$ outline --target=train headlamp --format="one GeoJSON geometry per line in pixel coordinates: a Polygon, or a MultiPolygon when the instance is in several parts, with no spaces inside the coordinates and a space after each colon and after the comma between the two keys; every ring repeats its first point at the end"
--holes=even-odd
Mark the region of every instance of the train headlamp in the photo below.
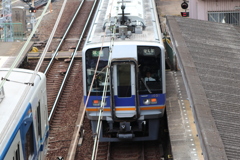
{"type": "Polygon", "coordinates": [[[157,104],[157,99],[155,98],[151,98],[149,99],[144,99],[143,102],[144,105],[157,104]]]}
{"type": "MultiPolygon", "coordinates": [[[[101,106],[102,101],[100,100],[93,100],[92,102],[93,106],[101,106]]],[[[106,106],[106,102],[102,102],[105,103],[102,105],[106,106]]]]}
{"type": "Polygon", "coordinates": [[[150,103],[150,99],[144,99],[143,102],[144,105],[149,105],[150,103]]]}

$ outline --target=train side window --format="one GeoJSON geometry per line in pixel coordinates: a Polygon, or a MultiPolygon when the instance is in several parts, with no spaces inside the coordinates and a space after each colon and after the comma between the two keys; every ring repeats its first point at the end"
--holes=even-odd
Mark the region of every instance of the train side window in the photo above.
{"type": "Polygon", "coordinates": [[[18,142],[17,147],[15,151],[15,154],[13,156],[13,160],[20,160],[20,147],[18,142]]]}
{"type": "Polygon", "coordinates": [[[18,142],[17,149],[15,152],[15,154],[16,160],[20,160],[20,149],[19,144],[18,142]]]}
{"type": "Polygon", "coordinates": [[[26,156],[28,160],[30,156],[31,157],[34,153],[34,148],[33,133],[33,124],[31,124],[26,134],[26,144],[25,146],[26,156]]]}
{"type": "Polygon", "coordinates": [[[37,113],[37,119],[38,133],[38,137],[39,135],[41,139],[42,137],[41,124],[41,113],[40,106],[40,102],[38,102],[37,113]]]}

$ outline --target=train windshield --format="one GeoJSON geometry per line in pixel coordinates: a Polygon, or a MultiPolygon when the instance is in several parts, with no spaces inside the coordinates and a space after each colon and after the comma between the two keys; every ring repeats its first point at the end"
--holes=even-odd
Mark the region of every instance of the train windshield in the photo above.
{"type": "Polygon", "coordinates": [[[138,46],[137,49],[138,58],[139,74],[139,94],[160,93],[162,93],[162,76],[161,57],[161,51],[159,47],[147,46],[138,46]]]}
{"type": "Polygon", "coordinates": [[[86,81],[87,93],[89,92],[92,81],[96,67],[99,55],[100,57],[96,75],[91,91],[91,95],[94,96],[101,96],[103,92],[104,86],[107,85],[107,95],[110,95],[109,80],[106,85],[105,83],[106,71],[108,62],[109,54],[109,48],[103,48],[100,50],[101,48],[97,48],[93,49],[90,49],[86,51],[86,81]]]}

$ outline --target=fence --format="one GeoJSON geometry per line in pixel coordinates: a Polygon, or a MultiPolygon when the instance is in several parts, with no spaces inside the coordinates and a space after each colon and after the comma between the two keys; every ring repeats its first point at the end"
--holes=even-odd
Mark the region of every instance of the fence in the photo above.
{"type": "Polygon", "coordinates": [[[25,31],[23,27],[22,23],[3,23],[1,24],[0,25],[0,41],[4,42],[11,41],[18,41],[16,40],[22,41],[24,37],[25,33],[25,31]],[[10,28],[12,27],[12,32],[10,28]]]}

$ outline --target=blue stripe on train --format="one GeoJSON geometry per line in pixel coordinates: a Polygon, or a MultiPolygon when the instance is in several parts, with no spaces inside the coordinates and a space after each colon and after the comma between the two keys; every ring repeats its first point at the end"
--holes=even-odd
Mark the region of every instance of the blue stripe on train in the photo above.
{"type": "MultiPolygon", "coordinates": [[[[90,96],[88,102],[87,106],[85,107],[97,107],[92,105],[93,104],[93,100],[102,100],[102,96],[90,96]]],[[[109,107],[110,109],[110,96],[106,96],[107,98],[106,99],[106,103],[107,103],[105,107],[109,107]]],[[[84,104],[86,104],[86,102],[87,96],[84,96],[84,104]]]]}
{"type": "Polygon", "coordinates": [[[118,106],[136,106],[135,101],[135,95],[130,96],[132,97],[122,97],[114,96],[115,101],[115,105],[118,106]]]}
{"type": "MultiPolygon", "coordinates": [[[[7,154],[8,151],[18,132],[20,129],[20,135],[22,143],[22,148],[24,153],[25,151],[25,149],[24,145],[26,142],[26,133],[28,130],[31,124],[33,125],[33,120],[32,113],[28,113],[30,114],[28,115],[27,116],[29,109],[33,108],[31,107],[31,103],[29,103],[18,123],[13,132],[2,153],[0,156],[0,160],[4,159],[7,154]]],[[[36,151],[35,137],[35,133],[33,137],[34,147],[34,154],[33,159],[34,159],[38,156],[39,152],[44,150],[43,146],[40,147],[38,151],[36,151]]],[[[48,137],[49,133],[49,126],[46,126],[46,131],[43,138],[44,142],[48,137]]],[[[24,154],[24,156],[25,156],[25,152],[24,154]]],[[[26,158],[26,157],[23,158],[27,159],[26,158]]],[[[43,143],[42,141],[41,143],[43,143]]],[[[33,132],[34,134],[34,131],[33,132]]]]}
{"type": "MultiPolygon", "coordinates": [[[[2,155],[0,155],[0,159],[3,159],[6,155],[14,139],[17,134],[18,130],[19,132],[20,126],[21,126],[26,115],[28,111],[31,107],[31,104],[29,103],[20,120],[14,130],[14,131],[11,136],[4,149],[2,155]]],[[[24,149],[23,147],[25,146],[22,146],[23,150],[24,149]]]]}
{"type": "MultiPolygon", "coordinates": [[[[156,98],[159,105],[165,105],[166,99],[166,94],[147,94],[145,95],[139,95],[140,106],[144,106],[143,101],[145,100],[143,99],[152,98],[156,98]]],[[[121,98],[117,98],[117,106],[126,106],[126,104],[129,106],[134,106],[135,104],[134,105],[134,100],[135,96],[131,96],[133,97],[121,98]]],[[[89,99],[87,107],[97,107],[92,105],[93,104],[93,100],[100,100],[102,99],[101,96],[90,96],[89,99]]],[[[106,100],[107,104],[105,107],[110,107],[110,96],[106,96],[106,100]]],[[[87,96],[84,96],[84,103],[86,103],[87,96]]],[[[116,96],[115,99],[116,101],[116,96]]]]}

